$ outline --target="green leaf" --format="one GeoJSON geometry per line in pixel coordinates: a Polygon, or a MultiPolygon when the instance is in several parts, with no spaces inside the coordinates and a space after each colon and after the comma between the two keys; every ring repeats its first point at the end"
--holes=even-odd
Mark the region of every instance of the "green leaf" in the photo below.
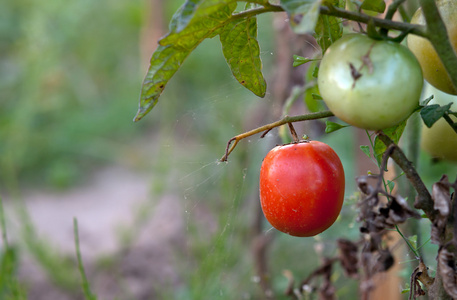
{"type": "Polygon", "coordinates": [[[409,235],[408,240],[410,244],[413,248],[413,249],[417,250],[417,235],[412,235],[414,236],[410,236],[409,235]]]}
{"type": "Polygon", "coordinates": [[[224,56],[235,78],[244,86],[260,97],[264,97],[266,92],[266,82],[261,72],[262,66],[260,55],[260,48],[257,39],[257,19],[254,17],[245,19],[237,20],[226,25],[220,35],[220,39],[222,46],[224,56]]]}
{"type": "Polygon", "coordinates": [[[179,32],[181,31],[187,26],[194,15],[196,10],[198,6],[203,0],[187,0],[178,10],[174,15],[170,24],[170,30],[172,31],[179,32]]]}
{"type": "Polygon", "coordinates": [[[315,30],[314,36],[316,39],[316,41],[321,48],[324,54],[328,47],[341,37],[343,32],[341,23],[341,19],[332,16],[320,15],[315,30]]]}
{"type": "Polygon", "coordinates": [[[309,86],[305,89],[304,100],[306,106],[309,110],[311,112],[315,112],[322,111],[325,107],[325,106],[322,102],[317,100],[314,95],[317,95],[319,92],[318,88],[316,83],[316,85],[309,86]]]}
{"type": "Polygon", "coordinates": [[[318,70],[318,60],[312,60],[310,64],[305,75],[305,81],[306,83],[304,93],[304,100],[305,104],[310,111],[311,112],[317,112],[326,109],[325,104],[321,101],[322,99],[319,92],[315,75],[315,70],[318,70]]]}
{"type": "Polygon", "coordinates": [[[325,133],[330,133],[346,127],[348,127],[348,125],[343,125],[329,121],[326,121],[326,124],[325,133]]]}
{"type": "Polygon", "coordinates": [[[441,106],[437,104],[428,105],[422,108],[420,112],[421,117],[424,123],[428,128],[432,127],[432,125],[442,117],[448,112],[449,112],[450,108],[453,103],[452,102],[446,105],[442,106],[441,106]]]}
{"type": "Polygon", "coordinates": [[[317,79],[318,78],[319,66],[316,65],[313,69],[312,73],[311,73],[314,79],[315,78],[317,79]]]}
{"type": "Polygon", "coordinates": [[[282,0],[280,6],[289,14],[289,19],[291,26],[295,33],[300,34],[312,33],[314,31],[319,15],[319,10],[322,0],[282,0]]]}
{"type": "MultiPolygon", "coordinates": [[[[327,50],[328,47],[342,36],[343,32],[342,19],[336,17],[324,15],[320,15],[316,23],[314,36],[323,53],[327,50]]],[[[345,1],[333,0],[330,4],[335,7],[345,8],[345,1]]]]}
{"type": "Polygon", "coordinates": [[[309,62],[319,60],[317,59],[312,59],[304,57],[297,55],[293,55],[293,67],[296,67],[309,62]]]}
{"type": "Polygon", "coordinates": [[[138,121],[150,111],[157,103],[160,96],[169,80],[174,74],[191,51],[192,50],[184,51],[178,51],[174,46],[159,46],[153,54],[148,72],[144,80],[141,92],[139,108],[134,120],[138,121]]]}
{"type": "Polygon", "coordinates": [[[364,10],[366,10],[373,11],[378,13],[382,13],[385,11],[386,5],[384,1],[385,0],[364,0],[360,8],[364,10]]]}
{"type": "Polygon", "coordinates": [[[389,189],[390,193],[392,192],[395,186],[395,182],[388,180],[387,181],[387,186],[389,189]]]}
{"type": "Polygon", "coordinates": [[[366,145],[361,145],[360,148],[365,154],[368,158],[371,158],[370,147],[366,145]]]}
{"type": "MultiPolygon", "coordinates": [[[[401,137],[406,126],[406,120],[395,126],[383,130],[384,134],[385,134],[397,145],[401,137]]],[[[376,136],[376,137],[374,141],[374,150],[373,148],[374,155],[380,166],[382,159],[382,157],[387,148],[385,144],[376,136]]]]}
{"type": "Polygon", "coordinates": [[[143,82],[138,112],[133,121],[138,121],[143,117],[157,104],[158,100],[166,85],[171,78],[180,67],[189,54],[206,38],[211,38],[218,34],[221,28],[228,23],[237,4],[235,0],[206,0],[196,1],[188,0],[174,16],[170,25],[170,31],[166,37],[159,41],[159,46],[153,54],[150,62],[150,66],[147,74],[143,82]]]}
{"type": "Polygon", "coordinates": [[[323,100],[322,96],[321,95],[316,93],[312,93],[311,96],[312,96],[314,100],[323,100]]]}

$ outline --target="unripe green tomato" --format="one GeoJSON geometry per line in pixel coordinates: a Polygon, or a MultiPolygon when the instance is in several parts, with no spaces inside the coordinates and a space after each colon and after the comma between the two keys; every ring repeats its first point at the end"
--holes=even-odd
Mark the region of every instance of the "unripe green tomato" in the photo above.
{"type": "MultiPolygon", "coordinates": [[[[445,120],[441,117],[430,129],[424,125],[423,126],[421,137],[421,148],[432,156],[436,158],[452,161],[457,161],[457,134],[445,120]]],[[[455,103],[451,106],[451,110],[456,111],[457,109],[457,96],[445,93],[432,86],[427,83],[424,93],[424,97],[428,97],[434,94],[434,97],[429,104],[438,104],[442,106],[452,102],[455,103]]],[[[450,116],[454,122],[457,122],[457,117],[450,116]]]]}
{"type": "Polygon", "coordinates": [[[374,40],[363,34],[347,34],[330,46],[324,55],[320,65],[318,77],[318,85],[321,96],[328,107],[337,117],[351,125],[368,130],[379,130],[391,127],[398,124],[407,118],[419,104],[423,81],[421,68],[416,58],[407,48],[395,42],[374,40]]]}
{"type": "MultiPolygon", "coordinates": [[[[452,82],[436,52],[431,43],[426,39],[415,35],[409,34],[407,40],[408,46],[417,58],[419,61],[423,71],[424,78],[431,84],[442,91],[451,94],[457,95],[457,91],[452,82]]],[[[443,21],[447,28],[449,39],[455,51],[457,50],[457,1],[453,0],[443,0],[436,3],[443,21]]],[[[411,18],[411,23],[416,24],[425,25],[426,23],[420,7],[411,18]]]]}

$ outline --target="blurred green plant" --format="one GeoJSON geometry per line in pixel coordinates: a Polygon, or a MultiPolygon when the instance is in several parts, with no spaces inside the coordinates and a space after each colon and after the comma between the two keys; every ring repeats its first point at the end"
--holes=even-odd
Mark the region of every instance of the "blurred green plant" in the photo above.
{"type": "Polygon", "coordinates": [[[139,38],[145,15],[145,1],[99,1],[95,3],[84,0],[70,2],[56,2],[36,3],[28,1],[11,1],[3,4],[0,14],[0,87],[1,94],[0,109],[0,167],[3,181],[8,182],[13,174],[22,178],[40,179],[57,186],[68,186],[77,179],[81,168],[88,167],[91,163],[113,160],[126,139],[139,130],[137,126],[131,126],[131,120],[135,110],[131,105],[131,98],[137,98],[140,79],[139,38]]]}

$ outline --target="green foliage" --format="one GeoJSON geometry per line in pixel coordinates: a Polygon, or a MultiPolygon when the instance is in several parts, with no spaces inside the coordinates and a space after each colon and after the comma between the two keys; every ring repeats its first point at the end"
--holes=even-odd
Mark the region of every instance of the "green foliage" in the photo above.
{"type": "Polygon", "coordinates": [[[86,275],[85,269],[83,264],[81,250],[80,251],[79,234],[78,223],[76,218],[75,217],[73,221],[74,227],[74,236],[76,253],[78,265],[78,267],[82,281],[82,287],[86,300],[97,300],[97,296],[93,293],[91,289],[90,284],[86,275]]]}
{"type": "Polygon", "coordinates": [[[383,13],[385,11],[386,7],[386,3],[382,0],[367,0],[363,1],[361,6],[359,7],[362,9],[371,11],[379,13],[383,13]]]}
{"type": "MultiPolygon", "coordinates": [[[[407,121],[404,121],[400,123],[400,124],[387,129],[384,129],[383,132],[386,135],[396,144],[398,144],[406,126],[407,121]]],[[[373,154],[377,161],[380,166],[381,160],[382,162],[382,157],[387,148],[383,142],[376,135],[376,137],[374,141],[373,154]]]]}
{"type": "Polygon", "coordinates": [[[291,26],[295,33],[300,34],[312,33],[316,27],[317,21],[319,17],[319,10],[322,0],[282,0],[281,5],[288,14],[291,26]]]}
{"type": "Polygon", "coordinates": [[[438,104],[427,105],[421,109],[420,114],[425,125],[429,128],[436,122],[446,114],[450,113],[450,108],[453,103],[452,102],[446,105],[442,106],[438,104]]]}
{"type": "MultiPolygon", "coordinates": [[[[244,86],[258,96],[264,97],[266,89],[266,84],[261,71],[260,50],[257,40],[257,21],[254,13],[248,13],[254,10],[247,10],[244,18],[241,13],[233,14],[237,6],[237,0],[203,0],[201,1],[187,1],[173,17],[168,35],[159,41],[160,45],[152,56],[149,69],[143,83],[140,101],[140,106],[134,121],[141,120],[157,103],[160,96],[169,80],[181,66],[190,53],[204,40],[220,35],[224,55],[236,79],[244,86]]],[[[265,1],[247,1],[254,3],[265,4],[265,1]]]]}
{"type": "Polygon", "coordinates": [[[342,125],[334,122],[328,121],[326,121],[326,124],[325,133],[330,133],[346,127],[348,127],[348,125],[342,125]]]}
{"type": "MultiPolygon", "coordinates": [[[[343,27],[341,19],[337,17],[324,15],[320,14],[315,27],[314,36],[323,53],[327,50],[328,47],[342,36],[343,32],[343,27]]],[[[345,8],[346,0],[333,0],[328,3],[334,7],[345,8]]]]}
{"type": "Polygon", "coordinates": [[[305,64],[312,61],[316,61],[316,59],[312,59],[304,57],[297,55],[293,55],[293,66],[295,67],[299,66],[303,64],[305,64]]]}
{"type": "Polygon", "coordinates": [[[235,78],[244,86],[250,90],[256,95],[260,97],[264,97],[266,92],[266,82],[261,72],[262,66],[260,58],[260,48],[257,39],[257,20],[254,16],[246,19],[237,20],[227,24],[220,36],[224,56],[230,67],[235,78]]]}
{"type": "Polygon", "coordinates": [[[138,83],[141,79],[138,51],[140,26],[143,22],[145,10],[141,1],[116,2],[102,1],[95,3],[85,0],[79,0],[69,3],[57,2],[35,3],[20,1],[8,2],[2,5],[0,20],[0,88],[2,96],[0,103],[0,154],[1,183],[7,184],[13,175],[36,180],[41,184],[54,184],[65,187],[80,179],[81,170],[86,170],[96,163],[104,163],[113,159],[115,153],[121,149],[117,145],[132,137],[143,125],[137,127],[129,126],[135,110],[127,99],[136,99],[138,95],[138,83]],[[39,169],[40,175],[34,176],[39,169]]]}
{"type": "Polygon", "coordinates": [[[22,285],[17,278],[18,258],[18,253],[17,249],[10,247],[5,247],[1,254],[0,263],[0,298],[10,300],[18,300],[27,299],[25,289],[22,285]]]}
{"type": "MultiPolygon", "coordinates": [[[[280,5],[270,4],[268,0],[248,1],[222,0],[187,0],[172,18],[169,32],[152,56],[151,65],[143,83],[137,121],[148,113],[156,104],[166,85],[170,101],[158,118],[169,119],[159,130],[153,126],[154,142],[162,147],[154,156],[153,170],[149,162],[141,161],[141,165],[153,173],[157,193],[170,192],[184,194],[183,207],[186,211],[184,249],[176,249],[176,268],[181,269],[183,280],[177,289],[160,286],[160,292],[168,295],[162,299],[200,299],[217,295],[221,299],[260,298],[258,288],[253,279],[252,260],[247,253],[253,237],[250,232],[255,202],[248,195],[256,195],[257,169],[265,142],[249,143],[249,150],[243,151],[238,148],[230,167],[215,162],[228,138],[246,129],[244,123],[258,107],[250,106],[248,91],[262,98],[266,93],[266,82],[262,72],[262,60],[269,56],[261,53],[257,30],[262,30],[258,14],[286,10],[293,28],[298,33],[312,33],[323,52],[343,34],[342,18],[318,13],[321,6],[345,8],[345,1],[282,0],[280,5]],[[220,68],[226,62],[216,66],[212,57],[219,55],[220,47],[232,74],[248,90],[242,92],[226,82],[231,77],[220,68]],[[215,224],[212,233],[200,229],[200,207],[210,210],[209,214],[215,224]],[[169,81],[178,70],[182,70],[175,82],[169,81]],[[210,93],[219,89],[217,99],[210,93]],[[250,4],[239,10],[245,2],[250,4]],[[195,52],[195,59],[188,56],[195,52]]],[[[0,102],[0,167],[6,185],[29,171],[58,187],[68,187],[80,177],[84,166],[92,167],[93,162],[117,160],[124,144],[128,144],[141,129],[127,125],[134,113],[129,99],[136,99],[140,80],[138,50],[140,29],[147,9],[139,1],[117,2],[80,0],[69,3],[44,2],[36,4],[13,0],[0,10],[0,88],[6,101],[0,102]]],[[[87,299],[96,299],[82,265],[79,241],[75,240],[80,271],[72,258],[62,256],[48,241],[39,239],[29,217],[25,214],[21,216],[24,240],[30,251],[55,285],[73,293],[81,293],[79,276],[83,276],[83,288],[87,299]]],[[[281,275],[283,268],[291,268],[300,279],[318,265],[318,260],[309,259],[297,264],[296,260],[312,252],[313,243],[280,236],[267,259],[271,266],[272,285],[278,294],[286,288],[287,283],[281,275]]],[[[0,299],[27,299],[26,289],[16,276],[20,253],[15,246],[2,249],[0,264],[0,299]]],[[[303,94],[308,110],[321,111],[324,107],[315,82],[318,62],[296,57],[294,65],[311,62],[306,77],[306,89],[295,88],[286,106],[291,104],[303,94]]],[[[335,139],[333,145],[345,159],[348,178],[355,178],[353,163],[356,159],[352,146],[351,129],[321,138],[335,139]]],[[[353,225],[353,206],[346,203],[339,225],[323,234],[323,238],[332,242],[344,235],[353,238],[358,236],[358,230],[353,225]],[[352,229],[342,233],[341,227],[352,229]]],[[[336,269],[335,277],[340,297],[355,298],[351,292],[357,289],[357,281],[342,278],[342,270],[336,269]]],[[[383,1],[365,0],[360,8],[377,12],[384,11],[383,1]]],[[[384,132],[398,144],[404,129],[403,125],[384,132]]],[[[376,139],[372,146],[378,160],[386,148],[376,139]]],[[[325,242],[325,256],[336,255],[336,249],[325,242]]],[[[332,132],[344,126],[327,121],[327,129],[332,132]]],[[[436,118],[437,111],[427,111],[430,107],[423,110],[428,120],[436,118]]],[[[437,168],[426,173],[431,183],[438,173],[437,168]]],[[[370,146],[360,146],[364,153],[370,157],[370,146]]],[[[151,215],[143,212],[138,218],[143,221],[151,215]]],[[[395,181],[387,181],[389,189],[393,189],[395,181]]],[[[136,157],[136,153],[125,151],[126,156],[136,157]]],[[[75,239],[79,235],[75,223],[75,239]]]]}
{"type": "Polygon", "coordinates": [[[179,68],[190,53],[205,39],[214,37],[225,24],[236,7],[236,3],[227,4],[214,1],[206,1],[203,5],[197,6],[189,5],[187,1],[178,12],[174,16],[170,24],[170,33],[160,41],[160,45],[154,53],[151,59],[149,70],[144,80],[141,94],[140,107],[135,120],[139,120],[155,106],[161,93],[170,79],[179,68]],[[189,17],[189,6],[195,10],[190,14],[192,18],[189,17]]]}

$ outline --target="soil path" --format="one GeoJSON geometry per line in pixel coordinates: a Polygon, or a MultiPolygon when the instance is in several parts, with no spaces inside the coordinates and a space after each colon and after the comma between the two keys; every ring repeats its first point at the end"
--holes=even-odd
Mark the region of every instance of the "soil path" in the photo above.
{"type": "MultiPolygon", "coordinates": [[[[80,246],[86,268],[89,272],[96,269],[97,261],[100,257],[116,257],[115,275],[98,271],[88,277],[100,299],[113,299],[117,297],[133,299],[153,299],[155,286],[150,282],[179,284],[179,277],[173,266],[173,251],[182,243],[185,230],[183,222],[183,210],[178,196],[172,195],[163,195],[158,198],[150,192],[151,183],[147,176],[118,167],[111,167],[95,173],[88,183],[64,192],[46,191],[34,191],[26,193],[24,200],[39,238],[47,241],[50,246],[71,257],[75,257],[73,226],[73,218],[77,218],[79,226],[80,246]],[[131,245],[126,245],[121,237],[126,231],[131,239],[131,245]],[[116,281],[122,278],[124,288],[120,287],[116,281]]],[[[50,282],[37,262],[29,255],[22,255],[20,274],[29,284],[29,300],[61,300],[81,298],[56,287],[50,282]]],[[[18,233],[19,223],[18,218],[13,218],[8,229],[10,239],[19,243],[23,243],[18,233]]],[[[10,217],[15,215],[14,208],[6,202],[6,214],[10,217]]]]}

